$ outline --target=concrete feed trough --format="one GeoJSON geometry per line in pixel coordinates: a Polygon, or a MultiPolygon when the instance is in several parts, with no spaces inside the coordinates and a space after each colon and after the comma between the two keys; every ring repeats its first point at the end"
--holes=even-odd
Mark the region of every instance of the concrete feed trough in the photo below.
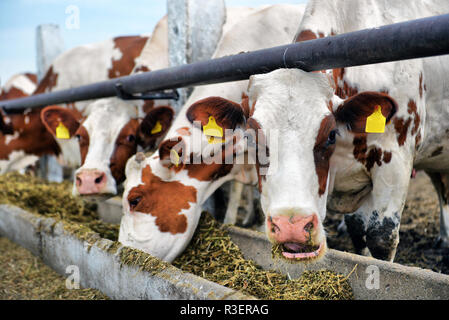
{"type": "MultiPolygon", "coordinates": [[[[75,265],[79,267],[81,285],[98,289],[113,299],[255,299],[249,296],[180,270],[155,258],[151,257],[162,268],[148,271],[140,270],[136,266],[125,265],[120,261],[119,254],[125,247],[112,248],[114,243],[110,240],[92,237],[95,241],[84,241],[64,228],[63,224],[50,218],[42,218],[18,208],[6,205],[0,205],[0,235],[5,236],[24,247],[43,259],[45,263],[61,274],[67,276],[66,271],[67,266],[75,265]]],[[[356,299],[449,299],[449,276],[422,269],[409,267],[334,250],[330,250],[325,258],[316,263],[302,264],[291,264],[281,261],[271,259],[271,246],[264,234],[235,227],[228,227],[232,240],[240,247],[246,259],[252,259],[264,269],[276,269],[292,278],[298,278],[304,270],[318,270],[323,268],[347,275],[356,299]]],[[[119,201],[111,200],[109,210],[119,212],[119,201]]]]}

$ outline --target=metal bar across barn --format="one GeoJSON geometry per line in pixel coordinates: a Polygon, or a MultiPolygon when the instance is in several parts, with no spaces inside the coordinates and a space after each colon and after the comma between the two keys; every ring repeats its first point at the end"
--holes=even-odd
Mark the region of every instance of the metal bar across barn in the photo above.
{"type": "Polygon", "coordinates": [[[248,79],[253,74],[267,73],[280,68],[298,68],[308,71],[315,71],[343,67],[347,67],[449,54],[449,14],[420,19],[318,39],[260,50],[163,69],[118,78],[70,89],[35,95],[19,99],[0,101],[0,106],[7,110],[27,108],[85,100],[116,96],[118,85],[125,92],[131,94],[200,85],[248,79]]]}

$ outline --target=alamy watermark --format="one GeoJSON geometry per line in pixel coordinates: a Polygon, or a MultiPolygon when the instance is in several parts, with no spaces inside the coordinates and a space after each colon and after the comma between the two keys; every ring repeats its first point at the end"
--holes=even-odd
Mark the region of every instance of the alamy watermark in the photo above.
{"type": "Polygon", "coordinates": [[[378,290],[380,287],[380,274],[379,267],[375,265],[370,265],[366,268],[365,272],[368,276],[365,282],[365,287],[369,290],[378,290]]]}
{"type": "Polygon", "coordinates": [[[70,5],[66,7],[65,12],[68,15],[65,21],[65,25],[67,29],[71,30],[75,30],[80,29],[80,10],[78,6],[74,5],[70,5]]]}
{"type": "Polygon", "coordinates": [[[66,278],[66,282],[65,280],[66,288],[70,290],[75,289],[80,289],[80,274],[79,267],[75,265],[70,265],[66,267],[66,269],[65,273],[70,275],[66,278]]]}

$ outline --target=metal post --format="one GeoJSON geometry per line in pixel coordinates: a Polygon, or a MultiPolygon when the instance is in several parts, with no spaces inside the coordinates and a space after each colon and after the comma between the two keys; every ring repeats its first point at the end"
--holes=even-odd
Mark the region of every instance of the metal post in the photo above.
{"type": "MultiPolygon", "coordinates": [[[[36,32],[36,50],[37,76],[39,81],[44,77],[46,72],[56,57],[64,51],[64,46],[59,26],[54,24],[44,24],[38,26],[36,32]]],[[[54,156],[44,155],[39,160],[39,175],[49,181],[62,182],[63,178],[63,169],[59,164],[54,156]]]]}
{"type": "MultiPolygon", "coordinates": [[[[168,27],[169,49],[169,62],[171,66],[178,66],[204,60],[210,59],[214,52],[222,34],[222,28],[226,18],[226,12],[224,0],[167,0],[168,27]]],[[[178,90],[179,95],[179,99],[174,102],[176,114],[180,111],[194,88],[188,87],[178,90]]],[[[215,204],[214,197],[210,197],[203,205],[203,210],[215,213],[215,204]]]]}
{"type": "MultiPolygon", "coordinates": [[[[167,0],[168,29],[169,47],[169,60],[170,66],[177,66],[181,65],[209,59],[211,58],[221,37],[223,25],[226,19],[226,13],[224,0],[167,0]]],[[[179,90],[180,97],[175,104],[176,112],[180,110],[186,101],[192,90],[191,87],[179,90]]]]}

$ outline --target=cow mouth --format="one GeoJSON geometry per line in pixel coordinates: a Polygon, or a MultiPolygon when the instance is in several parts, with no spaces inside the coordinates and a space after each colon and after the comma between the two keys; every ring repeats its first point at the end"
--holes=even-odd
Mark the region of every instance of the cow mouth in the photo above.
{"type": "Polygon", "coordinates": [[[112,193],[94,193],[90,194],[81,194],[78,196],[88,201],[98,202],[102,202],[107,200],[111,198],[116,196],[116,194],[112,193]]]}
{"type": "Polygon", "coordinates": [[[302,260],[309,259],[313,259],[319,257],[321,253],[324,246],[323,242],[318,245],[314,245],[303,243],[288,242],[282,244],[282,254],[285,258],[290,259],[302,260]]]}

